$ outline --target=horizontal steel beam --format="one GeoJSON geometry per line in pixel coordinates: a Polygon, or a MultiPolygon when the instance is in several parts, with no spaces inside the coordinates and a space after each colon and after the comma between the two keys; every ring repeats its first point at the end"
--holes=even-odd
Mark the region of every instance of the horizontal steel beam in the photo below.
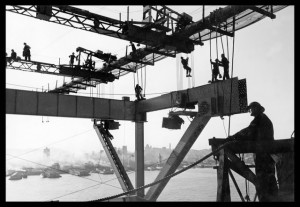
{"type": "Polygon", "coordinates": [[[34,115],[41,116],[73,117],[76,118],[105,119],[139,121],[145,121],[145,115],[141,114],[135,114],[135,102],[131,101],[108,99],[77,96],[65,95],[41,92],[37,92],[11,89],[6,89],[6,114],[34,115]]]}
{"type": "Polygon", "coordinates": [[[186,90],[177,91],[162,95],[158,97],[152,98],[138,102],[137,103],[137,112],[149,112],[154,111],[161,110],[174,107],[181,107],[181,108],[189,103],[197,103],[201,99],[206,98],[210,98],[212,101],[212,116],[228,115],[246,112],[243,107],[247,106],[247,98],[246,89],[242,92],[239,87],[241,80],[234,78],[223,81],[220,81],[212,84],[208,84],[186,90]],[[230,90],[232,85],[232,91],[230,90]]]}

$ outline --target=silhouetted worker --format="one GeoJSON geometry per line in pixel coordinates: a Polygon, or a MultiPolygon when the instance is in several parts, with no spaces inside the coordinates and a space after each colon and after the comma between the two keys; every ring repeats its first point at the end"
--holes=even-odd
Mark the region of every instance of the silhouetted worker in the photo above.
{"type": "Polygon", "coordinates": [[[130,43],[130,44],[132,48],[132,56],[135,57],[136,53],[136,48],[134,44],[134,42],[133,44],[131,40],[130,43]]]}
{"type": "Polygon", "coordinates": [[[74,62],[75,56],[73,51],[72,53],[69,57],[70,59],[69,63],[72,67],[74,64],[74,62]]]}
{"type": "MultiPolygon", "coordinates": [[[[276,201],[278,193],[278,187],[276,182],[275,173],[275,163],[270,154],[265,152],[260,151],[256,153],[254,161],[255,161],[255,169],[257,181],[256,191],[260,202],[269,201],[276,201]]],[[[249,126],[243,129],[232,136],[228,137],[228,140],[240,140],[263,141],[274,141],[274,134],[273,125],[270,119],[263,113],[266,110],[257,102],[252,102],[247,108],[251,114],[254,118],[251,122],[249,126]]]]}
{"type": "Polygon", "coordinates": [[[182,56],[181,58],[181,62],[183,66],[183,67],[186,71],[186,77],[191,77],[190,72],[191,74],[191,69],[188,65],[188,58],[189,60],[188,56],[185,60],[182,56]]]}
{"type": "Polygon", "coordinates": [[[85,65],[89,70],[94,70],[95,64],[94,60],[93,62],[92,59],[87,59],[85,65]]]}
{"type": "Polygon", "coordinates": [[[136,84],[135,89],[136,97],[138,101],[141,100],[145,100],[145,99],[142,95],[142,93],[141,95],[142,89],[140,85],[136,84]]]}
{"type": "Polygon", "coordinates": [[[12,48],[11,53],[11,60],[16,61],[17,55],[16,53],[12,48]]]}
{"type": "Polygon", "coordinates": [[[31,60],[30,47],[30,46],[25,43],[24,42],[23,55],[24,56],[26,61],[28,60],[29,62],[31,60]]]}
{"type": "Polygon", "coordinates": [[[226,58],[224,54],[221,54],[221,62],[222,63],[218,64],[224,68],[223,79],[224,80],[231,78],[229,76],[229,62],[227,58],[226,58]]]}
{"type": "Polygon", "coordinates": [[[219,67],[219,60],[217,59],[215,59],[215,62],[212,62],[211,58],[210,61],[213,66],[212,75],[212,80],[208,82],[212,82],[210,83],[217,81],[219,81],[217,77],[218,77],[219,74],[220,76],[219,67]]]}
{"type": "Polygon", "coordinates": [[[124,22],[126,23],[122,26],[122,34],[127,35],[128,34],[128,30],[129,26],[128,28],[128,22],[124,22]]]}

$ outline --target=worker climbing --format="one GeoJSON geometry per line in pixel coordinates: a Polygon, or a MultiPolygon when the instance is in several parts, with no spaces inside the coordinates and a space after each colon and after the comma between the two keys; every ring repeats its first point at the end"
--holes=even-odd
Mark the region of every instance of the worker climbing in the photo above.
{"type": "MultiPolygon", "coordinates": [[[[278,193],[278,187],[276,182],[275,173],[275,163],[270,154],[260,151],[255,154],[254,160],[255,162],[255,169],[257,181],[256,188],[258,198],[260,202],[265,202],[276,201],[278,193]]],[[[233,135],[228,137],[227,140],[236,140],[243,141],[241,140],[260,141],[274,141],[274,134],[273,125],[270,119],[264,114],[265,108],[257,102],[253,102],[246,108],[251,114],[254,118],[250,125],[233,135]]]]}
{"type": "Polygon", "coordinates": [[[182,56],[181,58],[181,62],[183,66],[183,67],[186,71],[186,77],[193,77],[189,74],[191,73],[191,69],[188,65],[188,58],[189,60],[188,56],[185,60],[182,56]]]}
{"type": "Polygon", "coordinates": [[[139,84],[136,84],[135,88],[135,92],[137,100],[137,101],[144,100],[146,99],[142,96],[142,93],[141,93],[143,89],[142,88],[139,84]]]}

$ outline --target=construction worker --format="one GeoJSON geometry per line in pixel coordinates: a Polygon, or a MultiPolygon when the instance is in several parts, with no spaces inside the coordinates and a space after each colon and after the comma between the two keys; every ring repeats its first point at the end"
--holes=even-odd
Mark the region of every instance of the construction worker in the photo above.
{"type": "Polygon", "coordinates": [[[134,44],[134,42],[133,44],[131,40],[130,42],[130,46],[132,47],[132,53],[131,53],[133,58],[134,57],[136,56],[136,48],[134,44]]]}
{"type": "Polygon", "coordinates": [[[135,89],[135,90],[137,101],[141,100],[145,100],[145,99],[142,95],[142,93],[141,95],[142,89],[140,85],[136,84],[135,89]]]}
{"type": "MultiPolygon", "coordinates": [[[[255,155],[255,169],[257,181],[256,188],[258,198],[260,202],[269,201],[276,201],[278,193],[278,187],[276,182],[275,173],[275,163],[270,154],[268,153],[259,151],[255,155]]],[[[251,112],[251,116],[255,116],[254,117],[249,126],[241,130],[232,136],[230,136],[226,139],[231,140],[240,140],[263,141],[274,141],[274,134],[273,125],[271,121],[264,112],[265,111],[264,107],[257,102],[251,102],[247,108],[248,111],[251,112]]]]}
{"type": "Polygon", "coordinates": [[[72,53],[69,57],[70,59],[69,63],[72,67],[74,64],[74,62],[75,56],[73,51],[72,53]]]}
{"type": "Polygon", "coordinates": [[[31,59],[31,57],[30,48],[31,50],[30,46],[25,43],[24,42],[23,55],[24,56],[26,61],[28,60],[29,62],[31,59]]]}
{"type": "Polygon", "coordinates": [[[17,57],[17,54],[16,53],[12,48],[11,53],[11,58],[10,62],[11,61],[13,60],[14,61],[16,61],[17,57]]]}
{"type": "Polygon", "coordinates": [[[219,81],[218,78],[218,74],[220,78],[221,77],[222,77],[219,71],[219,65],[220,61],[217,59],[215,59],[215,62],[212,62],[211,58],[210,61],[213,66],[212,75],[212,80],[208,82],[214,83],[213,82],[219,81]]]}
{"type": "Polygon", "coordinates": [[[185,60],[182,56],[181,58],[181,62],[183,66],[183,67],[186,71],[186,77],[191,77],[190,72],[191,74],[191,69],[188,65],[188,58],[189,60],[188,56],[185,60]]]}
{"type": "Polygon", "coordinates": [[[218,64],[223,67],[224,71],[223,76],[223,80],[229,79],[229,62],[227,58],[226,58],[224,54],[221,54],[221,63],[218,64]]]}

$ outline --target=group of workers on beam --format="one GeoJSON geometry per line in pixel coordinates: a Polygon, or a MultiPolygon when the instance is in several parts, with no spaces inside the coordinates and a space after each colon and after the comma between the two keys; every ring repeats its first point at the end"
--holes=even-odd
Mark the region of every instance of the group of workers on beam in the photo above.
{"type": "MultiPolygon", "coordinates": [[[[212,80],[209,81],[209,83],[211,83],[219,81],[218,77],[219,75],[219,78],[222,78],[222,76],[220,72],[219,67],[220,66],[224,68],[223,79],[224,80],[229,79],[229,62],[227,58],[226,58],[224,54],[221,54],[221,61],[216,58],[214,63],[210,58],[210,61],[213,67],[212,72],[212,80]]],[[[191,74],[191,70],[192,70],[188,65],[188,57],[186,58],[181,57],[181,62],[183,66],[183,67],[186,71],[186,77],[192,77],[191,74]]]]}
{"type": "MultiPolygon", "coordinates": [[[[30,51],[31,47],[25,43],[24,42],[23,54],[22,54],[25,59],[25,61],[31,61],[31,53],[30,51]]],[[[8,61],[10,64],[12,61],[17,62],[21,60],[20,56],[17,56],[17,54],[14,50],[13,48],[11,51],[11,56],[9,57],[7,57],[7,52],[6,55],[6,65],[8,61]]]]}

